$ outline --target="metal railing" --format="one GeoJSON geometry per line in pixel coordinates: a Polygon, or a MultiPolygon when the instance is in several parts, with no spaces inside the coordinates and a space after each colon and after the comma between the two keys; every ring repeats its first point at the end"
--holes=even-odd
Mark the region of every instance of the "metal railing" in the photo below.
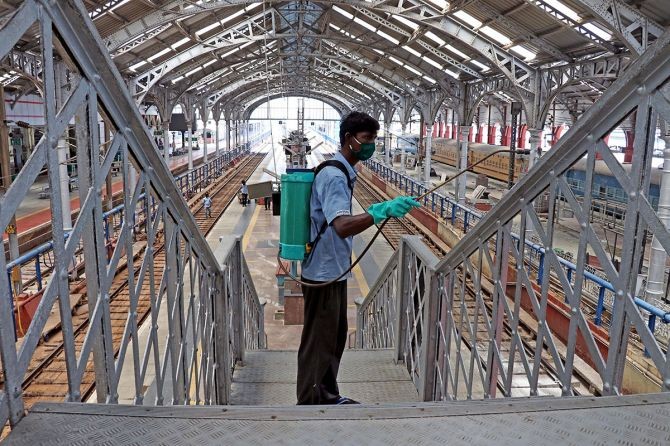
{"type": "Polygon", "coordinates": [[[103,44],[83,4],[78,0],[48,1],[24,0],[0,30],[0,60],[5,56],[31,26],[39,29],[40,41],[36,51],[43,67],[40,80],[44,83],[44,134],[0,201],[0,227],[6,227],[45,165],[49,180],[52,220],[54,273],[43,283],[43,295],[25,336],[16,344],[13,329],[9,279],[5,257],[0,255],[0,358],[2,370],[0,393],[0,425],[15,425],[24,417],[27,401],[35,402],[37,396],[24,396],[23,390],[37,350],[45,348],[40,341],[55,304],[59,309],[62,344],[47,346],[66,368],[61,382],[54,376],[53,389],[62,387],[64,401],[80,401],[90,395],[93,387],[99,403],[117,403],[125,391],[133,404],[227,404],[234,358],[243,356],[244,347],[260,346],[263,330],[263,322],[238,243],[232,249],[225,272],[202,235],[170,171],[154,144],[136,106],[103,44]],[[141,197],[156,208],[143,219],[143,239],[133,241],[134,218],[114,223],[117,242],[112,252],[105,252],[105,222],[100,194],[115,159],[121,159],[124,215],[134,214],[141,197]],[[68,212],[62,211],[70,197],[62,193],[57,144],[74,121],[80,209],[77,219],[70,225],[68,212]],[[229,338],[232,322],[246,324],[246,305],[252,305],[248,342],[229,338]],[[85,281],[70,282],[67,271],[77,250],[82,249],[85,281]],[[70,307],[70,297],[75,290],[85,303],[74,316],[70,307]],[[244,298],[231,298],[233,292],[240,292],[244,280],[244,298]],[[104,119],[108,132],[100,133],[99,119],[104,119]],[[234,282],[230,271],[238,271],[234,282]],[[149,330],[138,330],[142,322],[149,330]]]}
{"type": "MultiPolygon", "coordinates": [[[[647,261],[644,244],[650,234],[670,254],[670,234],[649,200],[652,147],[658,120],[670,121],[670,33],[666,33],[642,55],[536,166],[437,263],[417,240],[403,239],[398,259],[391,260],[388,267],[397,269],[396,323],[396,359],[404,359],[421,396],[426,400],[512,396],[515,381],[526,381],[525,395],[543,395],[541,375],[549,369],[563,396],[582,394],[574,373],[586,374],[595,392],[604,395],[635,392],[641,379],[661,391],[670,391],[670,357],[666,343],[653,336],[656,321],[670,319],[658,302],[648,302],[639,297],[639,283],[647,261]],[[621,260],[615,265],[590,220],[595,155],[599,155],[628,196],[621,260]],[[554,234],[558,231],[556,203],[561,195],[581,226],[575,264],[561,259],[553,249],[554,234]],[[604,142],[605,136],[636,112],[635,147],[631,169],[624,169],[604,142]],[[584,283],[590,281],[611,293],[608,326],[598,326],[592,319],[594,307],[601,318],[604,305],[592,300],[584,283]],[[587,164],[584,199],[578,199],[567,180],[566,172],[586,155],[587,164]],[[585,270],[587,255],[595,256],[602,267],[604,279],[585,270]],[[540,215],[532,201],[547,193],[549,211],[540,215]],[[529,264],[531,257],[541,257],[538,276],[533,278],[529,264]],[[533,246],[519,242],[519,233],[541,241],[533,246]]],[[[381,291],[392,275],[383,276],[363,303],[359,312],[360,347],[372,347],[390,329],[373,324],[373,315],[393,301],[381,291]]]]}

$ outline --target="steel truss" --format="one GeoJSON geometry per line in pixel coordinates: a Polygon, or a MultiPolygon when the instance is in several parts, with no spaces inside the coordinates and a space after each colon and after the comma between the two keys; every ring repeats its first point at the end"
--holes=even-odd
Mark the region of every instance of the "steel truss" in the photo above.
{"type": "Polygon", "coordinates": [[[670,232],[650,203],[651,158],[658,120],[670,121],[670,32],[664,34],[619,77],[603,96],[537,165],[439,261],[416,239],[406,238],[358,310],[357,341],[359,348],[395,348],[397,360],[404,360],[423,399],[432,400],[512,396],[513,382],[521,379],[528,383],[528,395],[542,395],[540,372],[550,365],[563,397],[581,393],[573,384],[575,368],[588,369],[597,393],[614,396],[624,393],[626,376],[643,361],[646,375],[662,391],[670,391],[670,357],[665,336],[655,337],[655,323],[670,323],[668,309],[655,307],[639,297],[645,293],[637,287],[645,255],[644,242],[653,234],[659,249],[670,254],[670,232]],[[597,154],[627,194],[621,263],[615,266],[589,217],[597,154]],[[625,170],[606,145],[604,138],[633,113],[637,113],[635,148],[631,168],[625,170]],[[554,251],[554,235],[566,208],[581,225],[574,268],[566,269],[564,260],[554,251]],[[586,156],[584,196],[578,198],[568,184],[567,171],[586,156]],[[598,259],[606,285],[601,296],[594,296],[588,283],[594,277],[586,268],[587,254],[598,259]],[[602,316],[590,309],[596,300],[608,311],[608,324],[602,324],[602,316]],[[533,204],[543,196],[548,198],[546,212],[540,212],[533,204]],[[556,323],[555,308],[561,308],[568,326],[556,323]],[[534,329],[532,336],[522,335],[529,326],[534,329]]]}
{"type": "MultiPolygon", "coordinates": [[[[143,404],[148,387],[154,387],[156,404],[226,404],[234,363],[243,357],[244,349],[264,346],[262,310],[241,253],[240,240],[231,241],[215,255],[201,234],[118,71],[101,42],[83,4],[77,0],[26,0],[0,31],[0,59],[4,59],[23,34],[35,24],[40,28],[41,51],[34,65],[41,66],[45,97],[44,114],[47,124],[42,138],[6,193],[0,199],[0,226],[5,228],[45,166],[49,178],[55,273],[46,281],[43,297],[24,338],[16,345],[13,331],[9,276],[0,273],[0,353],[4,384],[0,392],[0,424],[17,424],[24,415],[23,381],[53,306],[58,303],[68,386],[67,401],[80,401],[82,381],[92,360],[98,403],[116,403],[119,399],[119,380],[124,369],[132,376],[134,404],[143,404]],[[76,165],[79,183],[80,213],[66,237],[57,145],[73,119],[76,137],[76,165]],[[104,243],[103,201],[100,193],[116,157],[122,159],[124,219],[114,248],[108,251],[104,243]],[[74,328],[71,314],[69,272],[76,248],[83,249],[89,322],[74,328]],[[113,338],[111,320],[118,280],[127,288],[129,305],[122,312],[126,325],[120,338],[113,338]],[[140,342],[138,305],[150,303],[147,323],[151,327],[145,341],[140,342]],[[58,85],[54,67],[60,57],[72,72],[67,86],[58,85]],[[117,275],[117,267],[125,263],[135,269],[135,274],[117,275]],[[165,345],[161,347],[159,326],[168,328],[165,345]],[[98,130],[102,118],[108,125],[104,134],[98,130]],[[139,223],[136,219],[141,214],[149,216],[139,223]],[[55,95],[62,87],[63,97],[55,95]]],[[[6,258],[0,255],[0,270],[6,271],[6,258]]]]}

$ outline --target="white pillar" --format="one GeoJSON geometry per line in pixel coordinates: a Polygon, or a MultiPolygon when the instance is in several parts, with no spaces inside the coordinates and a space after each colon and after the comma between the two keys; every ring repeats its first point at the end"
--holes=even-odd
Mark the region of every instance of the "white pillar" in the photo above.
{"type": "MultiPolygon", "coordinates": [[[[668,254],[667,253],[655,235],[653,236],[652,242],[647,282],[646,299],[653,305],[658,305],[663,302],[665,293],[665,272],[668,254]]],[[[670,135],[662,135],[665,143],[664,156],[664,161],[661,178],[657,214],[664,227],[670,230],[670,135]]]]}
{"type": "Polygon", "coordinates": [[[384,157],[385,163],[386,165],[390,165],[390,125],[392,123],[384,121],[384,157]]]}
{"type": "Polygon", "coordinates": [[[424,170],[424,179],[426,187],[430,189],[430,173],[431,167],[432,135],[433,123],[428,123],[426,126],[425,149],[424,170]]]}
{"type": "Polygon", "coordinates": [[[226,130],[226,150],[230,152],[231,146],[230,148],[231,142],[231,121],[228,119],[225,120],[226,130]]]}
{"type": "Polygon", "coordinates": [[[170,151],[169,150],[170,146],[169,133],[169,126],[170,122],[168,121],[163,123],[163,134],[164,154],[165,163],[169,165],[169,155],[170,151]]]}
{"type": "Polygon", "coordinates": [[[208,161],[207,140],[207,122],[206,120],[202,122],[204,126],[202,134],[203,134],[203,162],[207,162],[208,161]]]}
{"type": "Polygon", "coordinates": [[[219,129],[220,125],[220,121],[219,120],[215,120],[215,156],[217,157],[219,156],[220,148],[220,140],[219,142],[220,137],[220,133],[219,129]]]}
{"type": "MultiPolygon", "coordinates": [[[[406,156],[405,145],[405,141],[400,142],[401,150],[401,168],[400,170],[403,174],[406,170],[406,156]]],[[[406,129],[406,123],[402,123],[402,135],[400,135],[404,138],[405,137],[406,129]]]]}
{"type": "Polygon", "coordinates": [[[539,159],[539,153],[541,150],[542,139],[542,135],[543,131],[540,129],[529,129],[529,147],[530,151],[529,160],[528,170],[530,170],[539,159]]]}
{"type": "MultiPolygon", "coordinates": [[[[459,128],[459,158],[458,169],[459,171],[466,168],[468,164],[468,139],[470,130],[470,126],[466,125],[461,125],[459,128]]],[[[465,200],[467,179],[467,173],[463,173],[460,177],[456,179],[456,197],[459,202],[464,202],[465,200]]]]}
{"type": "Polygon", "coordinates": [[[187,127],[186,134],[187,152],[188,162],[188,169],[189,171],[193,169],[193,152],[192,147],[191,126],[191,122],[187,121],[186,123],[187,127]]]}

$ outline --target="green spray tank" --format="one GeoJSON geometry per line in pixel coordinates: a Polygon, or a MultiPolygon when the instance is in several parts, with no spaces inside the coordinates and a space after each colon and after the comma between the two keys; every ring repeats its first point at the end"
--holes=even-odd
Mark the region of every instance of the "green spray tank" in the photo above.
{"type": "Polygon", "coordinates": [[[281,174],[281,207],[279,256],[286,260],[303,261],[307,252],[307,245],[310,241],[310,201],[312,186],[315,175],[313,169],[289,169],[286,174],[281,174]]]}

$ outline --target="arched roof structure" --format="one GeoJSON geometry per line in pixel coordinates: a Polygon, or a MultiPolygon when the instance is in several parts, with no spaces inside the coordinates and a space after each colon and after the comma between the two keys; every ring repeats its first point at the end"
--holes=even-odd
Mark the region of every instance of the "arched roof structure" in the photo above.
{"type": "MultiPolygon", "coordinates": [[[[188,96],[188,103],[211,107],[217,104],[246,108],[261,96],[264,84],[266,97],[279,94],[330,98],[341,109],[398,107],[411,103],[429,120],[439,108],[434,101],[444,101],[466,119],[484,98],[495,96],[495,101],[522,100],[528,120],[544,120],[548,101],[569,102],[585,107],[594,102],[607,85],[593,83],[598,73],[583,73],[587,81],[580,83],[578,74],[567,83],[556,78],[556,72],[572,66],[582,67],[597,59],[616,57],[631,61],[659,36],[670,22],[670,11],[665,0],[639,0],[632,3],[621,0],[398,0],[297,1],[187,0],[84,0],[88,13],[138,102],[154,100],[156,89],[168,89],[171,106],[188,96]]],[[[39,36],[35,30],[34,40],[28,39],[2,63],[0,82],[13,85],[16,95],[39,89],[39,68],[30,64],[30,52],[38,47],[39,36]]],[[[16,1],[6,1],[0,8],[0,16],[8,16],[16,1]]]]}

